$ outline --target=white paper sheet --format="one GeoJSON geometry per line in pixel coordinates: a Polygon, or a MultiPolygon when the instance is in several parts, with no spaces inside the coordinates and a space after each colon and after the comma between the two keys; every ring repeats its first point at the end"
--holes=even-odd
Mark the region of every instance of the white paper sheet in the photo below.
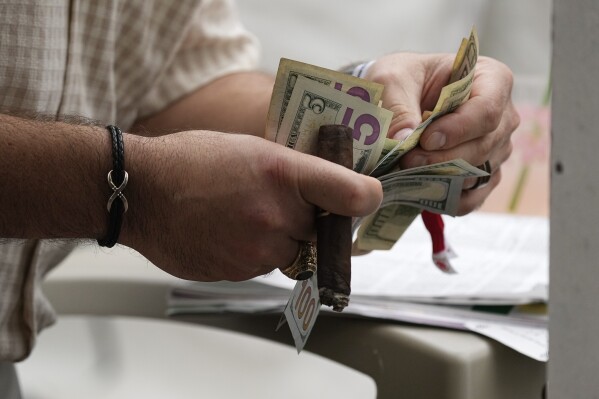
{"type": "MultiPolygon", "coordinates": [[[[431,258],[431,240],[419,217],[395,246],[390,251],[374,251],[368,255],[352,257],[352,295],[384,296],[428,302],[465,303],[522,303],[547,300],[548,274],[548,222],[547,218],[484,213],[473,213],[464,217],[452,218],[444,216],[446,237],[458,256],[451,261],[459,274],[445,275],[434,267],[431,258]]],[[[265,277],[260,277],[255,280],[291,289],[294,283],[279,272],[275,272],[265,277]]]]}
{"type": "Polygon", "coordinates": [[[544,362],[548,361],[549,356],[548,347],[548,331],[547,327],[537,326],[523,326],[492,323],[469,322],[465,326],[470,330],[486,336],[504,344],[523,354],[536,360],[544,362]]]}

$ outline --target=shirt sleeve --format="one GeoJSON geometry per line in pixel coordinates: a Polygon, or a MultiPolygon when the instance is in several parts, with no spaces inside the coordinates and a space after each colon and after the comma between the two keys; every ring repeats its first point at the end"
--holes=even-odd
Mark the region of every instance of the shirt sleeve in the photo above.
{"type": "Polygon", "coordinates": [[[203,0],[195,11],[185,36],[168,65],[144,98],[138,111],[138,117],[142,118],[157,112],[161,110],[173,102],[214,80],[228,74],[255,69],[258,63],[260,48],[256,37],[247,31],[240,21],[238,13],[233,0],[203,0]]]}

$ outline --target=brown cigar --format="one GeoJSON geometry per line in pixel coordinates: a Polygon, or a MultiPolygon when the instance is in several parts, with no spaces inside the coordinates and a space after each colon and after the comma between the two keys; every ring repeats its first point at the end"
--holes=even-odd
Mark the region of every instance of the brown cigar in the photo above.
{"type": "MultiPolygon", "coordinates": [[[[332,214],[322,210],[317,216],[316,222],[317,232],[317,275],[320,298],[322,304],[332,307],[334,311],[340,312],[348,305],[351,288],[351,252],[352,246],[351,217],[332,214]]],[[[326,125],[320,127],[318,139],[318,150],[317,154],[319,157],[351,169],[353,168],[353,146],[352,129],[342,125],[326,125]]]]}

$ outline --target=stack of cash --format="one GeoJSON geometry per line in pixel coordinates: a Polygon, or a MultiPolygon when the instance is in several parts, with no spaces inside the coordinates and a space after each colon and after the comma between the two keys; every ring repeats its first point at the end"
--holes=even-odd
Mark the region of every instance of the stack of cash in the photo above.
{"type": "Polygon", "coordinates": [[[398,166],[399,158],[418,145],[421,134],[432,121],[454,110],[469,98],[478,54],[478,40],[474,27],[469,37],[463,39],[452,68],[448,83],[442,90],[435,108],[423,115],[423,122],[403,141],[388,139],[387,135],[393,114],[380,106],[384,86],[336,71],[282,58],[279,67],[268,113],[266,138],[304,153],[315,154],[319,126],[331,124],[341,124],[353,128],[354,150],[353,169],[357,172],[377,177],[382,183],[384,195],[383,203],[375,214],[354,221],[354,229],[360,228],[357,237],[357,246],[359,250],[389,249],[394,245],[421,210],[452,215],[456,214],[463,182],[466,177],[487,176],[485,172],[460,159],[401,171],[398,166]]]}

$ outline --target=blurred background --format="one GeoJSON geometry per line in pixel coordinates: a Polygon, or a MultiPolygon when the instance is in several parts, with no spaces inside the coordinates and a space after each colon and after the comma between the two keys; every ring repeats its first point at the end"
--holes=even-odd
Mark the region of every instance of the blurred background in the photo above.
{"type": "Polygon", "coordinates": [[[507,64],[513,70],[515,79],[513,97],[522,119],[520,127],[513,135],[514,153],[502,169],[502,182],[485,203],[482,210],[493,212],[508,212],[548,216],[549,158],[549,104],[546,95],[550,80],[551,34],[551,0],[452,0],[421,0],[417,2],[404,0],[276,0],[239,0],[238,5],[242,20],[262,43],[262,69],[275,73],[281,56],[334,69],[355,61],[373,59],[383,54],[399,51],[428,52],[456,52],[462,38],[467,36],[473,24],[478,30],[481,55],[493,57],[507,64]]]}

